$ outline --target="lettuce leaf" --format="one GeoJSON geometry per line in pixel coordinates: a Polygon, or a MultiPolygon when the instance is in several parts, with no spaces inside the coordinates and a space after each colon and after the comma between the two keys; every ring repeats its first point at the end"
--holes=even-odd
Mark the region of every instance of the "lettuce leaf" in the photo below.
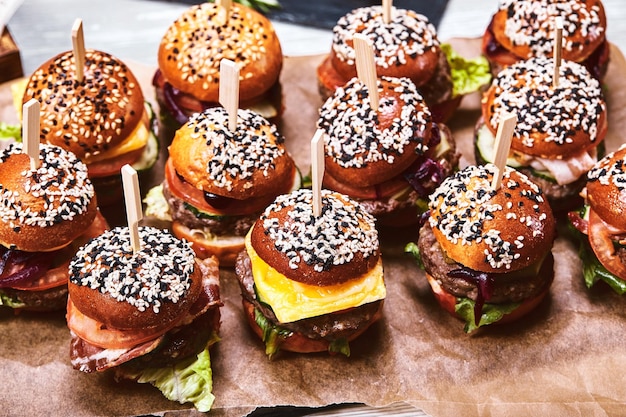
{"type": "Polygon", "coordinates": [[[290,331],[279,327],[272,324],[256,307],[254,311],[255,317],[255,322],[263,332],[262,339],[266,346],[265,353],[271,359],[279,351],[281,338],[285,338],[291,335],[290,331]]]}
{"type": "Polygon", "coordinates": [[[0,140],[12,140],[21,141],[21,127],[18,123],[18,125],[9,124],[4,122],[0,122],[0,140]]]}
{"type": "Polygon", "coordinates": [[[587,288],[591,288],[594,284],[600,280],[604,281],[607,284],[618,294],[622,295],[626,293],[626,282],[610,272],[600,263],[587,241],[582,239],[579,248],[579,254],[583,264],[583,275],[587,288]]]}
{"type": "Polygon", "coordinates": [[[404,252],[409,254],[413,256],[415,259],[419,268],[423,270],[424,266],[421,258],[421,254],[419,250],[419,248],[417,244],[413,242],[409,242],[406,246],[405,245],[404,252]]]}
{"type": "Polygon", "coordinates": [[[193,403],[196,409],[201,412],[208,412],[211,408],[215,398],[212,392],[212,372],[209,351],[208,346],[196,356],[174,365],[163,368],[132,369],[127,367],[122,367],[116,370],[122,377],[135,380],[140,383],[149,383],[159,389],[167,399],[184,403],[189,402],[193,403]]]}
{"type": "Polygon", "coordinates": [[[465,322],[464,332],[469,333],[477,329],[482,326],[492,324],[500,320],[505,315],[510,313],[519,307],[520,303],[496,304],[492,304],[486,303],[483,305],[481,317],[478,325],[476,325],[474,313],[474,308],[475,302],[468,298],[457,298],[457,302],[455,306],[455,311],[465,322]]]}
{"type": "Polygon", "coordinates": [[[26,304],[21,301],[17,298],[13,298],[0,291],[0,306],[5,306],[11,308],[17,309],[18,308],[22,308],[26,306],[26,304]]]}
{"type": "Polygon", "coordinates": [[[467,59],[455,52],[450,44],[445,43],[440,45],[447,58],[451,70],[451,74],[453,85],[453,96],[455,97],[471,93],[479,90],[482,86],[490,83],[492,77],[490,67],[487,60],[483,55],[472,59],[467,59]]]}

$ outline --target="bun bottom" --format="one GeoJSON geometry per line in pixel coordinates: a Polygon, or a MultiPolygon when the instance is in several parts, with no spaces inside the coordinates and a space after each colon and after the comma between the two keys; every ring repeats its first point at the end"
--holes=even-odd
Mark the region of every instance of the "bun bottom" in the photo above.
{"type": "MultiPolygon", "coordinates": [[[[308,353],[325,352],[329,351],[330,341],[323,339],[313,339],[306,337],[303,333],[293,332],[288,336],[280,339],[280,350],[298,353],[308,353]]],[[[251,328],[258,337],[263,341],[263,331],[256,322],[255,317],[255,306],[244,298],[242,298],[242,303],[246,317],[251,328]]],[[[366,331],[371,325],[381,317],[383,303],[380,303],[379,310],[372,317],[366,325],[362,326],[348,337],[348,342],[353,341],[366,331]]]]}
{"type": "MultiPolygon", "coordinates": [[[[525,300],[515,310],[510,313],[505,315],[498,321],[492,324],[504,324],[516,321],[533,311],[543,300],[549,292],[550,285],[546,285],[544,289],[540,293],[525,300]]],[[[455,312],[456,301],[456,297],[450,293],[446,292],[430,274],[425,273],[427,279],[430,285],[432,292],[440,306],[446,311],[456,318],[463,321],[465,320],[455,312]]]]}
{"type": "Polygon", "coordinates": [[[195,233],[189,228],[176,221],[171,224],[172,232],[176,237],[189,241],[197,257],[201,259],[206,259],[212,256],[218,258],[220,266],[229,267],[234,267],[237,256],[244,248],[245,236],[221,236],[211,240],[206,239],[197,233],[195,233]]]}

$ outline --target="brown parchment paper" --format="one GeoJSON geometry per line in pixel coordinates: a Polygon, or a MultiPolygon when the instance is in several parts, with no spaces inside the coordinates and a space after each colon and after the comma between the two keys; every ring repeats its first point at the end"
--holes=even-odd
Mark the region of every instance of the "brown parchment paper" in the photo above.
{"type": "MultiPolygon", "coordinates": [[[[402,251],[404,244],[417,238],[416,230],[406,229],[399,231],[381,231],[387,294],[383,318],[351,345],[351,356],[319,354],[299,355],[286,353],[269,362],[260,343],[247,327],[241,307],[239,291],[232,269],[220,271],[223,301],[221,339],[212,349],[215,403],[210,416],[242,416],[259,407],[282,405],[311,406],[353,402],[382,406],[399,401],[407,402],[436,417],[541,415],[546,416],[626,416],[626,350],[623,345],[626,338],[626,300],[600,284],[591,290],[585,289],[575,245],[560,235],[554,245],[556,276],[549,296],[528,318],[505,327],[492,326],[468,335],[462,331],[463,324],[438,308],[422,272],[402,251]]],[[[72,369],[68,360],[69,337],[63,313],[43,315],[0,312],[0,415],[70,415],[74,416],[154,414],[159,415],[199,415],[189,404],[182,405],[166,400],[159,391],[148,385],[114,382],[108,374],[84,374],[72,369]]],[[[321,101],[317,94],[315,67],[323,57],[287,57],[282,76],[286,109],[281,127],[295,160],[305,174],[309,170],[309,145],[321,101]]],[[[622,132],[626,128],[625,59],[614,46],[606,83],[610,122],[607,150],[615,149],[623,140],[622,132]]],[[[462,107],[450,123],[463,155],[461,165],[473,163],[472,130],[478,115],[478,95],[465,97],[462,107]]],[[[0,85],[0,116],[7,121],[16,120],[12,108],[8,84],[0,85]]],[[[478,40],[456,39],[450,41],[462,55],[470,57],[478,55],[478,40]]],[[[147,98],[152,100],[151,69],[138,65],[131,66],[143,83],[147,98]]],[[[158,168],[153,177],[141,183],[143,191],[160,180],[158,168]]]]}

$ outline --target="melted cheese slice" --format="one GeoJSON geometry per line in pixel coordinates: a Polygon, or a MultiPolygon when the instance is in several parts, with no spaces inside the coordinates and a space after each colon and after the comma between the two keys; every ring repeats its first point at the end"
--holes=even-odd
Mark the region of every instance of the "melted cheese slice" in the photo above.
{"type": "Polygon", "coordinates": [[[131,134],[120,143],[107,151],[103,151],[98,154],[83,158],[84,162],[87,164],[117,157],[144,147],[147,145],[150,133],[143,120],[147,117],[144,113],[144,118],[137,125],[131,134]]]}
{"type": "Polygon", "coordinates": [[[302,283],[289,279],[274,269],[261,259],[251,245],[249,232],[245,240],[246,250],[251,259],[252,271],[258,295],[262,301],[270,305],[279,321],[283,323],[288,323],[307,318],[319,316],[362,305],[386,298],[386,291],[383,276],[383,266],[381,257],[373,269],[360,277],[347,283],[321,287],[302,283]]]}

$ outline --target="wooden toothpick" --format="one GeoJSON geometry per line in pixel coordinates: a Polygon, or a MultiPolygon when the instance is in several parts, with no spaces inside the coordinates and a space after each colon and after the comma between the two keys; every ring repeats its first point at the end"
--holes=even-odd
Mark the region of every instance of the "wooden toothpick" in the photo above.
{"type": "Polygon", "coordinates": [[[85,48],[84,43],[84,38],[82,22],[81,18],[77,18],[74,23],[72,30],[72,38],[73,52],[75,63],[75,74],[77,82],[82,82],[84,75],[85,48]]]}
{"type": "Polygon", "coordinates": [[[134,253],[140,251],[141,247],[138,226],[143,216],[142,211],[137,173],[128,163],[122,167],[121,171],[127,216],[127,220],[130,233],[131,245],[134,253]]]}
{"type": "Polygon", "coordinates": [[[31,170],[37,170],[40,166],[40,158],[39,154],[40,146],[40,102],[36,99],[32,98],[23,105],[22,113],[23,115],[23,153],[27,154],[30,158],[30,166],[31,170]]]}
{"type": "Polygon", "coordinates": [[[361,82],[365,84],[368,89],[369,97],[371,106],[374,111],[378,111],[379,103],[379,96],[377,82],[377,76],[372,42],[365,35],[358,33],[353,36],[353,41],[356,57],[357,76],[361,82]]]}
{"type": "Polygon", "coordinates": [[[392,10],[392,0],[382,0],[383,16],[383,20],[385,24],[389,24],[392,20],[393,19],[392,10]]]}
{"type": "Polygon", "coordinates": [[[312,184],[313,200],[312,204],[313,208],[313,214],[317,217],[321,215],[321,209],[322,205],[321,196],[322,182],[324,174],[324,141],[323,139],[324,131],[320,129],[317,129],[311,141],[311,168],[312,184]]]}
{"type": "Polygon", "coordinates": [[[555,19],[554,45],[553,52],[554,62],[553,85],[556,88],[559,84],[560,68],[561,64],[562,44],[563,22],[562,17],[558,16],[555,19]]]}
{"type": "Polygon", "coordinates": [[[217,0],[217,4],[225,10],[226,20],[228,20],[228,19],[232,5],[232,0],[217,0]]]}
{"type": "Polygon", "coordinates": [[[222,59],[220,62],[220,73],[219,96],[219,101],[226,110],[229,116],[228,129],[232,132],[236,131],[237,121],[237,114],[239,102],[239,68],[235,62],[227,59],[222,59]]]}
{"type": "Polygon", "coordinates": [[[514,114],[505,114],[501,119],[498,128],[495,140],[494,163],[496,171],[492,179],[491,188],[496,191],[500,188],[502,177],[505,171],[506,163],[515,126],[517,122],[517,116],[514,114]]]}

